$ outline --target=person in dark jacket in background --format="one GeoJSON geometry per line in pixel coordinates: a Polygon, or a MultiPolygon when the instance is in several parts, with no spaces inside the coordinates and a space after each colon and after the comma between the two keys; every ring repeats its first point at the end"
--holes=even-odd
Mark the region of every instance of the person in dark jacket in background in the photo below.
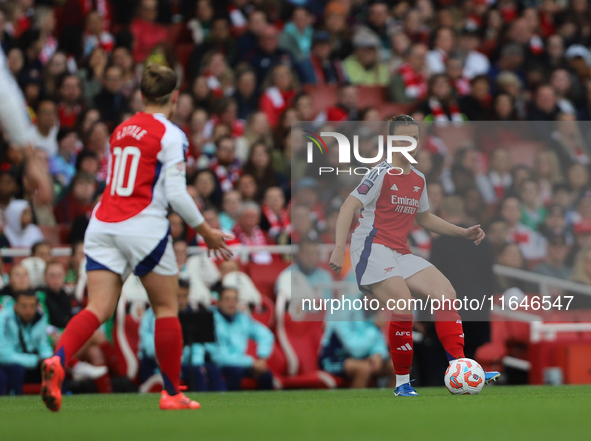
{"type": "MultiPolygon", "coordinates": [[[[493,294],[495,283],[493,270],[494,258],[494,253],[490,242],[486,239],[476,247],[472,242],[459,237],[441,236],[433,240],[432,244],[430,260],[449,280],[456,291],[458,299],[477,299],[481,302],[484,295],[487,299],[493,294]]],[[[474,358],[477,348],[490,340],[489,303],[485,303],[482,311],[462,310],[458,311],[462,318],[465,338],[464,353],[467,358],[474,358]]],[[[440,217],[447,221],[461,226],[465,224],[465,216],[464,205],[460,196],[447,196],[442,202],[440,209],[440,217]]],[[[428,348],[424,355],[430,357],[441,355],[438,359],[430,359],[432,378],[442,378],[448,364],[441,350],[432,350],[428,348]]],[[[441,346],[436,337],[434,322],[425,322],[424,326],[428,344],[441,346]]]]}

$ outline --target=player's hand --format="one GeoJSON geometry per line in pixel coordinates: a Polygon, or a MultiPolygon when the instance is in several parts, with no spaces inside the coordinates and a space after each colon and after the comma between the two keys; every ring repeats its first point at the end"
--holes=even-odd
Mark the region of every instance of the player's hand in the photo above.
{"type": "Polygon", "coordinates": [[[341,248],[336,248],[331,255],[329,262],[329,267],[330,265],[331,269],[337,273],[341,273],[340,272],[343,266],[344,260],[344,250],[340,249],[341,248]]]}
{"type": "Polygon", "coordinates": [[[475,245],[479,245],[480,242],[484,239],[485,235],[485,234],[480,225],[481,224],[478,224],[470,227],[464,230],[464,237],[471,240],[474,240],[475,245]]]}
{"type": "Polygon", "coordinates": [[[234,255],[226,243],[225,239],[231,240],[234,239],[234,236],[223,231],[211,228],[207,235],[203,236],[204,241],[208,248],[208,256],[210,256],[212,251],[216,258],[220,258],[227,261],[234,255]]]}

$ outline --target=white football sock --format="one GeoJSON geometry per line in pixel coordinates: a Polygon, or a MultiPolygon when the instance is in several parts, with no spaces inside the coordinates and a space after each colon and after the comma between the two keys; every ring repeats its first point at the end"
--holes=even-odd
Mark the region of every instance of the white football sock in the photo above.
{"type": "Polygon", "coordinates": [[[396,375],[396,387],[398,387],[410,381],[410,375],[408,374],[404,375],[396,375]]]}

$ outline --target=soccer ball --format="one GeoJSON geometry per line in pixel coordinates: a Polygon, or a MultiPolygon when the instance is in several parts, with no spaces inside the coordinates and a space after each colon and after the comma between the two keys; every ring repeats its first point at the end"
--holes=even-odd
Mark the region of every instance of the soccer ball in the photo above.
{"type": "Polygon", "coordinates": [[[479,363],[474,360],[467,358],[460,358],[452,361],[447,368],[444,379],[445,384],[450,393],[456,395],[475,395],[481,392],[484,385],[485,375],[483,369],[479,363]]]}

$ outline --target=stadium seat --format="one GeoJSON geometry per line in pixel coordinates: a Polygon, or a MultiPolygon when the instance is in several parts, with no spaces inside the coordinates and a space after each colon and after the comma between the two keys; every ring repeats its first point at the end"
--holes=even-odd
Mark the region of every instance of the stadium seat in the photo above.
{"type": "Polygon", "coordinates": [[[274,288],[276,279],[282,271],[290,265],[290,262],[286,262],[274,260],[268,265],[261,266],[253,262],[248,262],[246,271],[261,294],[270,298],[274,298],[274,288]]]}
{"type": "Polygon", "coordinates": [[[251,314],[253,318],[266,326],[271,329],[273,328],[275,320],[275,307],[274,303],[270,298],[266,296],[261,297],[262,304],[259,306],[255,306],[251,308],[251,314]]]}
{"type": "Polygon", "coordinates": [[[281,388],[287,389],[302,388],[334,388],[343,384],[343,380],[319,369],[318,364],[318,353],[324,329],[324,323],[321,317],[317,316],[315,321],[299,321],[292,319],[291,313],[285,309],[292,294],[286,289],[279,289],[276,307],[276,338],[286,361],[284,374],[276,377],[281,388]]]}
{"type": "Polygon", "coordinates": [[[303,85],[302,88],[305,93],[311,96],[313,103],[314,113],[318,113],[330,106],[335,105],[338,101],[338,90],[336,86],[328,85],[315,85],[309,84],[307,85],[303,85]]]}
{"type": "Polygon", "coordinates": [[[386,102],[387,102],[387,88],[380,86],[359,86],[358,91],[358,104],[360,108],[371,107],[377,107],[386,102]]]}

